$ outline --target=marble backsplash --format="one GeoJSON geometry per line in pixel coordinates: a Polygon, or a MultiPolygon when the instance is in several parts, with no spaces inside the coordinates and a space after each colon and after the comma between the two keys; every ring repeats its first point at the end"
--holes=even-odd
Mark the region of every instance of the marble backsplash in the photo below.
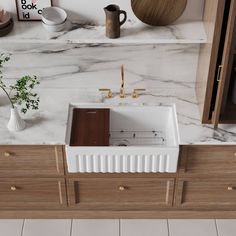
{"type": "Polygon", "coordinates": [[[85,44],[59,43],[52,44],[50,43],[32,43],[28,44],[24,43],[1,43],[0,48],[0,52],[11,53],[11,60],[6,66],[4,70],[4,76],[9,83],[23,75],[27,74],[32,75],[37,75],[41,81],[40,88],[75,88],[79,89],[84,88],[94,88],[94,89],[107,87],[118,91],[120,84],[120,66],[123,64],[125,68],[125,81],[127,89],[140,88],[152,89],[159,88],[179,88],[186,87],[193,88],[195,85],[196,73],[198,60],[199,44],[162,44],[154,45],[150,44],[144,45],[85,44]]]}

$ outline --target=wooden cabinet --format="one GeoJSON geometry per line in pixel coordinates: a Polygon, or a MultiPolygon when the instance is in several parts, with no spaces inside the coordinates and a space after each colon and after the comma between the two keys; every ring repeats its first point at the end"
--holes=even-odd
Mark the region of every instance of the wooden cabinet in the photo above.
{"type": "Polygon", "coordinates": [[[200,179],[184,179],[180,178],[178,181],[177,193],[176,202],[176,206],[181,208],[188,209],[199,209],[204,210],[208,209],[215,210],[227,210],[236,211],[236,179],[213,179],[215,178],[208,179],[204,178],[200,179]]]}
{"type": "Polygon", "coordinates": [[[63,151],[62,146],[38,145],[19,145],[15,146],[11,145],[7,145],[3,146],[0,146],[0,177],[13,176],[21,176],[25,177],[30,176],[53,176],[64,175],[63,155],[63,151]]]}
{"type": "Polygon", "coordinates": [[[212,121],[215,127],[217,127],[218,123],[236,123],[236,104],[232,104],[232,90],[228,89],[233,87],[235,79],[235,60],[236,38],[236,1],[235,0],[231,1],[226,1],[225,16],[222,29],[220,49],[218,53],[218,62],[217,66],[218,70],[216,79],[215,83],[216,97],[214,107],[213,105],[212,121]],[[226,32],[224,32],[224,27],[226,28],[226,32]]]}
{"type": "Polygon", "coordinates": [[[65,179],[47,179],[43,178],[39,179],[38,178],[34,179],[26,179],[16,178],[6,179],[0,178],[0,209],[12,208],[13,209],[46,209],[61,208],[62,206],[66,206],[66,198],[65,179]]]}
{"type": "Polygon", "coordinates": [[[197,76],[196,91],[203,123],[212,123],[216,129],[219,123],[236,123],[236,105],[232,101],[232,88],[235,82],[235,74],[236,58],[235,54],[236,44],[236,1],[234,0],[229,1],[223,0],[206,0],[203,21],[205,25],[206,32],[208,39],[208,43],[201,46],[199,59],[199,63],[197,76]]]}
{"type": "Polygon", "coordinates": [[[187,217],[196,217],[200,214],[215,217],[225,217],[227,210],[234,218],[236,214],[236,145],[187,145],[181,147],[181,152],[178,173],[138,174],[125,173],[121,174],[79,173],[81,174],[64,173],[63,158],[64,152],[62,146],[0,146],[0,216],[6,216],[2,212],[14,214],[19,211],[20,217],[30,217],[37,213],[41,218],[48,217],[51,213],[54,217],[58,214],[65,214],[70,218],[79,216],[89,218],[95,217],[102,213],[104,217],[138,217],[137,212],[144,214],[144,218],[157,216],[182,218],[182,212],[187,217]]]}
{"type": "Polygon", "coordinates": [[[195,146],[188,145],[182,147],[180,167],[180,176],[193,175],[197,176],[208,175],[224,175],[224,176],[228,174],[232,176],[236,174],[236,146],[228,145],[230,146],[219,146],[215,145],[211,146],[206,145],[200,146],[199,145],[195,146]]]}
{"type": "Polygon", "coordinates": [[[102,178],[90,179],[80,178],[78,179],[69,179],[68,184],[69,206],[76,209],[99,210],[109,209],[110,210],[151,210],[155,209],[168,208],[172,206],[174,187],[174,179],[170,178],[102,178]]]}
{"type": "Polygon", "coordinates": [[[66,192],[64,176],[63,146],[43,145],[4,145],[0,147],[0,210],[7,209],[31,209],[29,210],[38,209],[57,209],[67,205],[66,192]]]}
{"type": "Polygon", "coordinates": [[[175,206],[179,209],[197,210],[198,209],[203,211],[210,210],[227,210],[236,211],[236,145],[227,146],[207,145],[203,146],[199,145],[195,146],[187,145],[189,146],[183,146],[181,152],[179,172],[176,187],[176,191],[175,206]]]}

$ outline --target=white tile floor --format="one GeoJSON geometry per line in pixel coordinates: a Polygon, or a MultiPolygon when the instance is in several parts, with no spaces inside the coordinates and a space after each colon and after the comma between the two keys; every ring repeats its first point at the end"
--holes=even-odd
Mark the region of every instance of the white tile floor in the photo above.
{"type": "Polygon", "coordinates": [[[0,236],[236,236],[236,220],[0,220],[0,236]]]}

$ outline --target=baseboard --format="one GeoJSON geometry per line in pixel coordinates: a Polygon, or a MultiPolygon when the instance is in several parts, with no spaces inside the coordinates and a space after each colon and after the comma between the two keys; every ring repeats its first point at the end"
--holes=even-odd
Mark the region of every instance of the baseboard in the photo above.
{"type": "Polygon", "coordinates": [[[188,211],[184,210],[172,211],[84,211],[72,210],[68,211],[64,210],[53,210],[49,211],[45,210],[39,211],[41,210],[20,210],[14,211],[6,210],[0,211],[0,219],[17,219],[21,218],[32,219],[78,219],[118,219],[116,218],[123,219],[183,219],[227,219],[236,219],[236,211],[194,211],[190,210],[188,211]]]}

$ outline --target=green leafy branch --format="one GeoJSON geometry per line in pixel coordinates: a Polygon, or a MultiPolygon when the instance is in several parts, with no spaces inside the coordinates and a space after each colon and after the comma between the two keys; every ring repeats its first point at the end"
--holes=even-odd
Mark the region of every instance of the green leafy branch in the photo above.
{"type": "Polygon", "coordinates": [[[29,109],[36,110],[39,108],[39,102],[40,100],[38,94],[33,92],[33,90],[35,86],[41,84],[36,76],[32,76],[32,77],[28,75],[21,78],[17,80],[15,84],[8,87],[6,85],[3,81],[2,70],[3,66],[6,62],[10,60],[10,56],[2,54],[0,54],[0,87],[4,92],[8,98],[11,104],[12,108],[14,108],[16,104],[17,105],[21,106],[21,111],[22,113],[26,113],[29,109]]]}

